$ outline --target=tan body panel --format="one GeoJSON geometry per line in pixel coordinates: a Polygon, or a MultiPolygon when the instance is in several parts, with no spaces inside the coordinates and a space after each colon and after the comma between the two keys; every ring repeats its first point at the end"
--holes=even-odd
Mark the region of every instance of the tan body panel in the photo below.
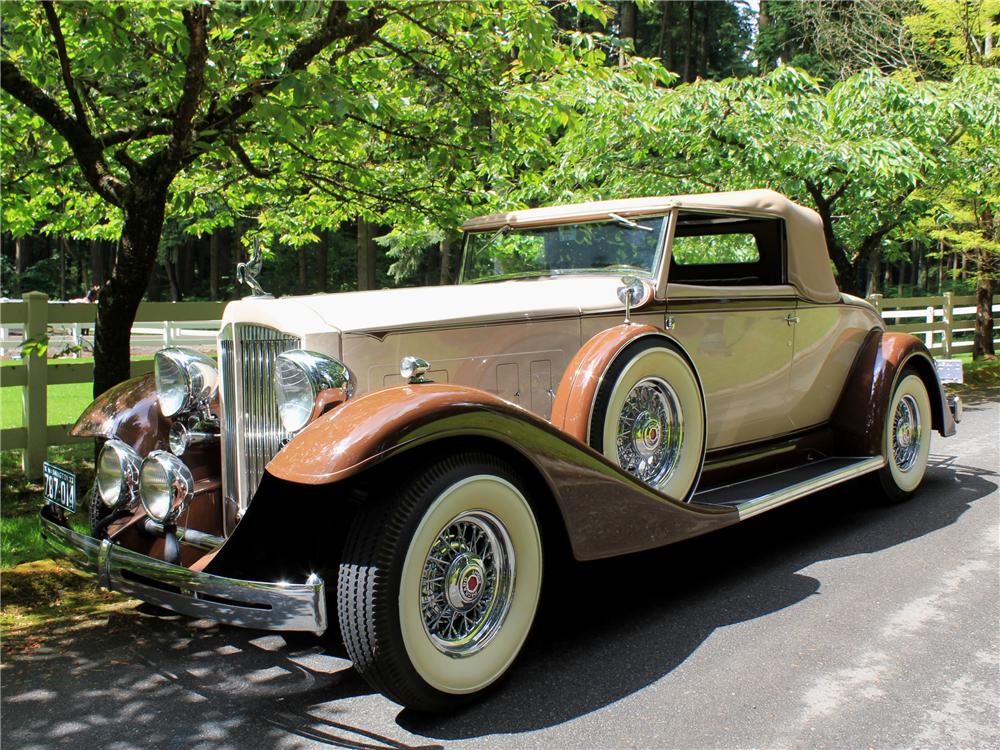
{"type": "Polygon", "coordinates": [[[399,362],[404,356],[413,355],[427,358],[432,366],[426,377],[437,383],[454,383],[486,391],[527,409],[544,418],[550,415],[554,390],[569,359],[580,346],[580,317],[574,316],[553,319],[518,321],[461,327],[434,328],[387,333],[384,337],[345,333],[342,343],[344,361],[348,363],[365,363],[364,369],[353,368],[360,394],[405,383],[399,374],[399,362]]]}
{"type": "MultiPolygon", "coordinates": [[[[788,390],[794,346],[794,327],[786,321],[786,316],[795,315],[795,296],[762,296],[702,297],[692,293],[682,285],[672,284],[666,312],[675,325],[670,332],[691,358],[701,381],[706,401],[708,450],[754,442],[790,432],[794,429],[788,409],[788,390]]],[[[699,287],[697,293],[702,289],[713,289],[716,295],[726,294],[722,289],[699,287]]]]}
{"type": "MultiPolygon", "coordinates": [[[[576,558],[592,559],[647,549],[677,541],[736,522],[738,515],[732,508],[709,508],[686,505],[652,490],[585,445],[532,414],[489,393],[454,385],[425,384],[390,388],[353,399],[313,422],[291,441],[267,466],[268,475],[283,482],[314,486],[340,482],[408,450],[417,450],[438,441],[457,440],[446,448],[453,452],[483,439],[501,443],[516,452],[539,472],[558,506],[576,558]]],[[[254,514],[256,506],[268,504],[270,495],[286,492],[286,485],[273,492],[265,480],[241,526],[254,514]]]]}
{"type": "Polygon", "coordinates": [[[789,417],[794,429],[802,429],[826,422],[830,419],[858,353],[869,332],[874,329],[881,329],[882,324],[877,315],[862,307],[847,304],[815,305],[800,301],[795,313],[799,320],[794,327],[795,344],[789,392],[789,417]]]}

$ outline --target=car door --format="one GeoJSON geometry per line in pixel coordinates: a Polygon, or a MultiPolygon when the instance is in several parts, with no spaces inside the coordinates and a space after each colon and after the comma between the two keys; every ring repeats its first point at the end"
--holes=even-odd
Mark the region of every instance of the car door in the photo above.
{"type": "Polygon", "coordinates": [[[789,412],[788,391],[794,347],[796,300],[795,289],[784,282],[784,234],[781,220],[680,212],[671,246],[667,291],[667,326],[692,359],[704,388],[707,416],[707,450],[753,442],[790,432],[793,428],[789,412]]]}

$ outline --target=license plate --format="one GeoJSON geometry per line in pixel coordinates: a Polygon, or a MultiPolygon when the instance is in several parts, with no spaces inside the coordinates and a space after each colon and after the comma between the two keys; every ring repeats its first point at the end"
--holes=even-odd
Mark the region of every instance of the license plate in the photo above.
{"type": "Polygon", "coordinates": [[[50,463],[46,462],[43,465],[44,489],[44,497],[47,502],[60,506],[71,512],[76,512],[76,479],[74,473],[50,463]]]}

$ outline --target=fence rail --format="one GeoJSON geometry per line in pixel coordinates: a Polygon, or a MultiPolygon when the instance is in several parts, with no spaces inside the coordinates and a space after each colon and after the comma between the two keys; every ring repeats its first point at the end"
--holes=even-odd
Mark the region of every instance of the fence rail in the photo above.
{"type": "MultiPolygon", "coordinates": [[[[887,322],[887,330],[923,335],[926,347],[934,354],[949,358],[957,354],[973,351],[972,335],[975,331],[976,299],[974,295],[958,296],[946,291],[943,295],[893,299],[876,294],[868,298],[887,322]]],[[[994,345],[1000,347],[1000,295],[995,295],[992,300],[992,309],[994,313],[994,345]]]]}
{"type": "MultiPolygon", "coordinates": [[[[47,385],[93,382],[94,363],[50,361],[42,350],[30,346],[25,352],[23,364],[0,367],[0,387],[22,386],[22,426],[0,430],[0,448],[22,450],[22,468],[28,477],[39,477],[48,446],[65,444],[81,440],[68,434],[71,424],[47,425],[47,385]]],[[[27,292],[20,302],[0,302],[0,325],[5,340],[9,328],[19,324],[23,329],[22,342],[46,340],[50,326],[67,324],[77,327],[85,325],[94,326],[97,306],[80,303],[49,302],[48,296],[39,292],[27,292]]],[[[225,302],[156,303],[140,303],[133,333],[146,334],[148,327],[140,324],[161,323],[165,346],[178,336],[175,323],[196,323],[195,327],[220,320],[225,302]]],[[[152,361],[132,361],[131,376],[143,375],[152,371],[152,361]]]]}

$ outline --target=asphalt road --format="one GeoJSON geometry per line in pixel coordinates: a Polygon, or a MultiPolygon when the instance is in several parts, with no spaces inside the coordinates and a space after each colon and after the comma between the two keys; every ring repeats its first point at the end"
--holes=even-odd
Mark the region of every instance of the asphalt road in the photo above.
{"type": "Polygon", "coordinates": [[[305,636],[287,637],[132,611],[113,616],[108,628],[65,633],[30,655],[9,655],[2,671],[2,742],[4,750],[50,747],[246,748],[577,747],[994,748],[1000,746],[1000,500],[998,489],[1000,404],[997,399],[969,406],[957,438],[934,438],[931,467],[922,493],[906,504],[890,507],[875,504],[864,488],[853,484],[800,501],[707,537],[651,553],[574,567],[561,581],[550,581],[545,610],[508,679],[481,703],[456,715],[429,717],[413,714],[369,691],[336,644],[305,636]]]}

